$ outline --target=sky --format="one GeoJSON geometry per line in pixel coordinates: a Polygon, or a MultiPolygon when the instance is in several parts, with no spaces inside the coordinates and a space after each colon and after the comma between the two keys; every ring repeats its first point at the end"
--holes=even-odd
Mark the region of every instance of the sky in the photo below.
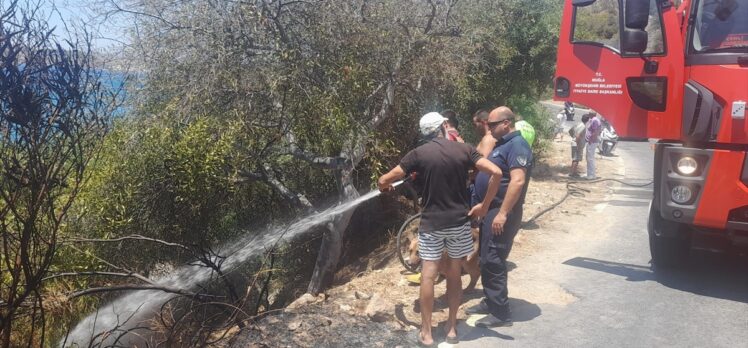
{"type": "Polygon", "coordinates": [[[69,27],[76,23],[85,22],[91,24],[94,32],[94,40],[93,44],[95,48],[102,49],[118,46],[127,41],[125,33],[125,25],[127,24],[116,18],[109,18],[105,23],[102,16],[98,15],[94,9],[95,0],[41,0],[43,10],[48,15],[47,19],[51,27],[56,27],[55,34],[63,37],[67,36],[67,34],[64,23],[69,27]]]}

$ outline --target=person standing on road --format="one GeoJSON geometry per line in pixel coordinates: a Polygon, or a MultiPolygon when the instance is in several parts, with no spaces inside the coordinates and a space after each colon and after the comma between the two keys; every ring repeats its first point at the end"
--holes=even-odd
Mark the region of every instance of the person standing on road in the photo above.
{"type": "Polygon", "coordinates": [[[554,126],[554,141],[558,138],[559,140],[563,140],[563,124],[566,118],[566,112],[564,111],[560,111],[556,116],[556,118],[554,126]]]}
{"type": "Polygon", "coordinates": [[[406,176],[406,173],[416,172],[422,179],[424,184],[422,199],[423,208],[419,230],[419,255],[422,260],[422,277],[420,287],[421,328],[418,339],[420,344],[430,346],[435,344],[431,331],[431,320],[434,298],[434,282],[438,273],[438,266],[445,247],[448,255],[446,274],[449,317],[445,330],[448,343],[457,343],[456,316],[462,298],[461,267],[464,258],[472,252],[473,248],[469,217],[477,217],[486,215],[490,203],[498,190],[502,174],[501,170],[490,161],[484,158],[470,145],[446,139],[446,118],[433,111],[423,116],[419,123],[421,134],[430,140],[426,143],[410,151],[401,159],[400,164],[378,179],[378,188],[383,192],[393,190],[392,183],[406,176]],[[476,166],[486,177],[485,199],[470,209],[470,198],[465,186],[468,176],[468,170],[476,166]]]}
{"type": "Polygon", "coordinates": [[[572,137],[571,146],[571,156],[572,160],[569,177],[579,177],[578,168],[578,163],[582,160],[583,156],[585,143],[586,125],[589,119],[589,115],[586,114],[581,117],[581,122],[577,124],[570,129],[570,136],[572,137]]]}
{"type": "MultiPolygon", "coordinates": [[[[481,277],[485,298],[477,305],[466,309],[465,314],[489,314],[477,321],[476,326],[487,327],[512,326],[511,312],[508,304],[507,275],[507,259],[522,220],[524,197],[527,188],[526,184],[532,161],[532,154],[529,144],[514,127],[515,116],[509,108],[503,106],[492,110],[487,121],[491,134],[499,141],[487,159],[501,168],[503,174],[499,191],[489,206],[489,210],[483,221],[480,231],[480,255],[481,277]]],[[[491,193],[488,187],[489,178],[481,172],[476,179],[476,195],[484,201],[491,193]]]]}
{"type": "Polygon", "coordinates": [[[587,180],[592,180],[596,179],[595,153],[600,141],[600,135],[602,131],[602,123],[595,112],[592,110],[589,114],[589,119],[587,123],[585,136],[586,146],[587,180]]]}

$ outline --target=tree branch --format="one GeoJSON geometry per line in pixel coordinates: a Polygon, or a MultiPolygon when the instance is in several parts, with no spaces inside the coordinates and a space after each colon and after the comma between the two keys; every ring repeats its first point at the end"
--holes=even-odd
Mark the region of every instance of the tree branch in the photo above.
{"type": "Polygon", "coordinates": [[[291,190],[284,184],[280,180],[276,178],[275,173],[269,165],[265,165],[263,169],[263,174],[267,182],[272,186],[287,200],[294,205],[299,207],[303,207],[307,209],[312,209],[313,206],[304,195],[296,193],[291,190]]]}
{"type": "Polygon", "coordinates": [[[60,273],[49,276],[42,279],[44,281],[50,280],[62,277],[94,276],[104,276],[127,277],[132,277],[140,280],[152,285],[155,284],[153,281],[146,277],[134,272],[127,273],[117,272],[95,271],[85,271],[83,272],[70,272],[60,273]]]}
{"type": "Polygon", "coordinates": [[[127,240],[137,240],[154,242],[160,244],[167,246],[173,247],[177,247],[188,251],[192,251],[192,249],[184,245],[153,238],[140,235],[130,235],[112,239],[98,239],[76,238],[71,238],[62,242],[89,242],[94,243],[101,242],[106,243],[119,242],[127,240]]]}
{"type": "Polygon", "coordinates": [[[181,289],[164,286],[150,285],[127,284],[125,285],[106,287],[96,287],[74,292],[67,296],[69,300],[82,296],[105,292],[141,290],[155,290],[189,297],[198,298],[205,297],[220,298],[223,296],[219,296],[204,294],[198,294],[181,289]]]}

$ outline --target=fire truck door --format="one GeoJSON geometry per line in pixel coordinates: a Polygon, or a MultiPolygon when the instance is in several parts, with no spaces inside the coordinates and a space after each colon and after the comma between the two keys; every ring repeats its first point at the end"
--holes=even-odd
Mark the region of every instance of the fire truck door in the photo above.
{"type": "Polygon", "coordinates": [[[680,135],[680,118],[683,72],[683,53],[678,21],[671,3],[663,0],[565,0],[558,49],[554,99],[575,102],[591,108],[610,121],[620,136],[677,139],[680,135]]]}

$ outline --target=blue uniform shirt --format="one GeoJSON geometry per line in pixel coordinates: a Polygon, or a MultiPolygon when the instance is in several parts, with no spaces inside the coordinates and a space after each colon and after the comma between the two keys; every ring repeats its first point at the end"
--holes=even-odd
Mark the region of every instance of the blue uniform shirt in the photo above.
{"type": "MultiPolygon", "coordinates": [[[[527,182],[529,182],[529,172],[533,161],[532,152],[528,143],[521,135],[520,131],[514,131],[502,137],[487,158],[489,160],[500,168],[502,172],[502,177],[500,187],[496,195],[491,204],[491,208],[499,208],[504,199],[510,180],[510,170],[514,168],[527,168],[527,182]]],[[[474,195],[475,203],[480,203],[485,196],[488,186],[490,175],[481,171],[476,177],[474,195]]],[[[522,195],[513,209],[521,208],[524,200],[524,189],[522,195]]]]}

